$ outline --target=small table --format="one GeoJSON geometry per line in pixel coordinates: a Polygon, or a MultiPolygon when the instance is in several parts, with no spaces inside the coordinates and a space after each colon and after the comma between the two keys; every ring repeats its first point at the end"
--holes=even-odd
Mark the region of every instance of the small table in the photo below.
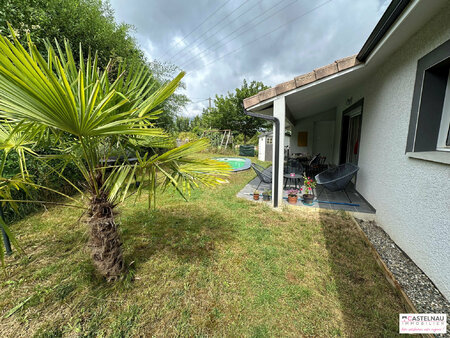
{"type": "MultiPolygon", "coordinates": [[[[290,174],[284,174],[284,178],[285,182],[284,187],[285,189],[288,181],[289,180],[294,181],[294,187],[297,188],[297,183],[302,177],[302,175],[298,174],[293,175],[293,176],[290,174]]],[[[300,184],[298,184],[298,189],[300,188],[300,184]]]]}

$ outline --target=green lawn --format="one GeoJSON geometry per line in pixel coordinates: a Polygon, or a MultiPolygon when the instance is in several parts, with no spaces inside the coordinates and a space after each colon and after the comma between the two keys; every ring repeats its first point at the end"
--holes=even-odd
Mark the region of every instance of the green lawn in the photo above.
{"type": "Polygon", "coordinates": [[[132,197],[120,209],[118,220],[121,226],[126,262],[130,265],[128,279],[114,284],[107,284],[94,273],[86,246],[87,236],[86,225],[79,221],[80,210],[56,207],[30,217],[14,225],[14,229],[27,254],[8,258],[7,277],[3,276],[0,283],[0,337],[35,336],[41,337],[76,336],[244,336],[393,336],[398,332],[398,313],[404,311],[399,298],[389,285],[346,213],[307,211],[289,208],[280,213],[265,205],[238,199],[234,195],[255,175],[251,170],[231,175],[230,183],[217,188],[194,191],[188,204],[171,190],[158,197],[158,211],[149,212],[145,197],[135,202],[132,197]]]}

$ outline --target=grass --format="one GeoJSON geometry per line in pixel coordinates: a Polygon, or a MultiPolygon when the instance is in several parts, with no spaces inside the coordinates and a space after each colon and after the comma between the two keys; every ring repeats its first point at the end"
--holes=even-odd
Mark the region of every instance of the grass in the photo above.
{"type": "Polygon", "coordinates": [[[89,258],[86,225],[79,221],[80,211],[59,207],[32,216],[14,225],[14,230],[26,251],[26,256],[14,255],[8,259],[7,275],[0,282],[0,337],[110,336],[115,337],[144,336],[242,336],[255,337],[278,336],[392,336],[398,333],[398,313],[404,312],[399,297],[388,284],[347,214],[328,211],[307,211],[291,208],[282,212],[273,210],[266,205],[238,199],[234,195],[255,175],[250,171],[230,175],[230,183],[217,188],[194,191],[188,204],[170,190],[158,197],[158,211],[149,212],[146,200],[129,199],[120,209],[119,219],[126,261],[130,266],[126,280],[109,285],[96,275],[89,258]]]}

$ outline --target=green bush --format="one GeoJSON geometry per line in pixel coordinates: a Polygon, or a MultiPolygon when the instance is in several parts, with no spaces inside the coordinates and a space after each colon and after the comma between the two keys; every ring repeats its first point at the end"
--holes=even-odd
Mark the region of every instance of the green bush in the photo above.
{"type": "MultiPolygon", "coordinates": [[[[77,190],[65,180],[50,170],[48,166],[43,163],[32,156],[26,154],[26,166],[34,184],[48,187],[59,191],[67,195],[73,195],[77,190]]],[[[40,189],[29,187],[28,192],[29,196],[23,191],[14,191],[12,195],[13,199],[18,200],[37,200],[50,202],[60,200],[62,196],[45,189],[40,189]]],[[[20,219],[33,212],[41,209],[42,205],[38,203],[18,203],[19,214],[15,213],[9,206],[3,206],[5,219],[8,223],[20,219]]],[[[6,178],[14,176],[19,172],[18,163],[18,155],[14,152],[10,152],[7,158],[3,174],[6,178]]],[[[78,182],[83,178],[78,170],[72,163],[67,163],[63,172],[63,176],[79,187],[78,182]]],[[[53,168],[63,168],[65,164],[63,160],[57,159],[53,159],[47,163],[53,168]]]]}
{"type": "Polygon", "coordinates": [[[238,134],[234,139],[234,143],[238,145],[253,145],[257,146],[258,144],[258,134],[256,134],[249,139],[248,137],[244,143],[244,135],[242,134],[238,134]]]}

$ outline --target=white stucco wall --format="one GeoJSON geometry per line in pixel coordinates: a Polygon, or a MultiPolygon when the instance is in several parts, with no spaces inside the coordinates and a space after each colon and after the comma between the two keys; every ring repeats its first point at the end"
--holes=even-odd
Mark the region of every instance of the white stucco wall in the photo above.
{"type": "Polygon", "coordinates": [[[366,83],[365,90],[359,163],[360,169],[357,181],[357,189],[377,210],[376,216],[378,223],[433,281],[445,296],[450,300],[450,166],[443,164],[408,158],[405,153],[417,65],[419,59],[450,38],[450,4],[430,21],[405,44],[398,49],[384,64],[377,69],[366,83]]]}
{"type": "MultiPolygon", "coordinates": [[[[314,122],[321,121],[335,121],[336,117],[336,110],[334,107],[333,109],[322,112],[318,114],[301,119],[297,120],[293,128],[292,132],[292,136],[290,139],[290,153],[297,153],[299,152],[313,154],[314,126],[314,122]],[[304,131],[308,132],[308,141],[306,147],[298,147],[298,132],[302,132],[304,131]]],[[[336,162],[332,159],[333,163],[338,163],[336,162]]]]}

